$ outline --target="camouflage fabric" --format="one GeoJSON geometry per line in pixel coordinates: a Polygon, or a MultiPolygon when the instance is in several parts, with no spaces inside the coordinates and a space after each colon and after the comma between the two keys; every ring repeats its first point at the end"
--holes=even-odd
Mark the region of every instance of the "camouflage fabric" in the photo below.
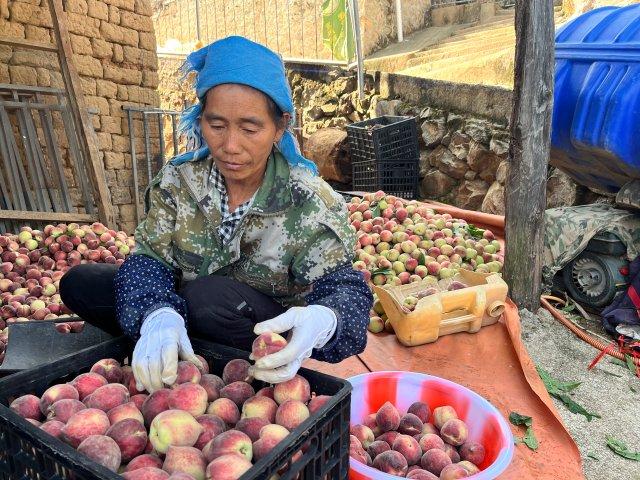
{"type": "Polygon", "coordinates": [[[136,247],[134,254],[145,254],[160,261],[188,281],[209,274],[227,275],[272,297],[284,305],[304,305],[304,295],[314,281],[352,261],[356,238],[349,226],[345,201],[319,177],[312,175],[307,169],[290,166],[280,154],[276,153],[270,157],[263,182],[248,213],[237,227],[230,242],[222,244],[217,232],[221,221],[220,196],[213,186],[212,157],[179,165],[167,164],[152,182],[145,196],[148,214],[135,231],[136,247]]]}
{"type": "Polygon", "coordinates": [[[632,261],[640,252],[640,216],[631,212],[619,209],[606,204],[588,205],[550,209],[545,212],[545,235],[543,277],[545,284],[550,285],[554,275],[585,249],[588,243],[596,234],[605,231],[615,234],[627,246],[627,258],[632,261]]]}

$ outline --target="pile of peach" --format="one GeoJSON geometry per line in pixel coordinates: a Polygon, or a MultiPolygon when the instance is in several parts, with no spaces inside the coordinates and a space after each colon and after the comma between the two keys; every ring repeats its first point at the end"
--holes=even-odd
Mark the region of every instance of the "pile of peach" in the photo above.
{"type": "MultiPolygon", "coordinates": [[[[299,375],[289,381],[255,391],[248,374],[249,362],[241,359],[232,360],[225,365],[222,377],[209,373],[206,361],[200,357],[204,369],[185,361],[178,362],[178,376],[174,385],[151,393],[138,391],[131,367],[122,365],[114,359],[103,359],[94,364],[89,372],[81,374],[68,383],[53,385],[39,397],[30,394],[14,399],[10,405],[12,410],[51,435],[70,445],[91,459],[130,480],[202,480],[206,479],[233,480],[238,478],[268,453],[294,429],[326,403],[330,396],[311,394],[310,383],[299,375]]],[[[287,345],[282,337],[266,333],[254,342],[254,359],[287,345]]]]}
{"type": "Polygon", "coordinates": [[[356,460],[388,474],[418,480],[450,480],[468,477],[479,472],[478,465],[484,461],[485,453],[484,447],[477,442],[467,440],[468,432],[466,424],[458,418],[456,411],[450,406],[442,406],[434,409],[432,415],[428,405],[421,402],[414,402],[403,416],[390,402],[386,402],[377,412],[369,415],[363,424],[353,425],[350,430],[350,456],[356,460]]]}

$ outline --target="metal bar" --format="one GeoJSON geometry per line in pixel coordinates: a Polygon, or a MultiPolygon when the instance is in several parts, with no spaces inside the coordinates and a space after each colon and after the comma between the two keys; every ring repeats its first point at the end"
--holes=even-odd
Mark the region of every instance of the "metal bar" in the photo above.
{"type": "Polygon", "coordinates": [[[13,182],[10,186],[13,199],[14,208],[17,208],[25,210],[27,209],[22,191],[20,187],[20,180],[18,176],[18,170],[21,170],[18,162],[19,154],[11,126],[9,117],[5,109],[2,101],[0,101],[0,123],[4,131],[8,149],[7,164],[9,176],[13,182]]]}
{"type": "MultiPolygon", "coordinates": [[[[12,209],[13,207],[13,203],[9,197],[9,193],[6,189],[7,184],[5,180],[2,165],[7,165],[8,169],[8,162],[9,154],[8,143],[4,137],[4,129],[0,128],[0,154],[5,160],[0,166],[0,193],[2,196],[2,202],[0,205],[5,208],[12,209]]],[[[6,171],[8,175],[11,171],[6,171]]]]}
{"type": "Polygon", "coordinates": [[[66,92],[61,89],[46,87],[39,87],[23,85],[16,85],[12,84],[0,83],[0,90],[7,90],[21,92],[36,92],[54,94],[63,94],[66,92]]]}
{"type": "Polygon", "coordinates": [[[172,124],[173,146],[173,155],[176,156],[178,155],[178,144],[177,123],[176,114],[170,113],[169,114],[171,117],[172,124]]]}
{"type": "Polygon", "coordinates": [[[364,99],[364,67],[362,49],[362,43],[360,27],[358,0],[351,0],[349,3],[351,6],[352,19],[357,61],[358,63],[357,74],[358,94],[360,99],[364,99]]]}
{"type": "Polygon", "coordinates": [[[6,210],[0,209],[0,219],[5,219],[23,221],[50,221],[73,222],[93,222],[97,220],[97,216],[88,214],[64,212],[39,212],[24,210],[6,210]]]}
{"type": "Polygon", "coordinates": [[[55,45],[46,43],[38,42],[30,40],[23,39],[11,38],[3,36],[0,36],[0,45],[6,45],[12,47],[17,47],[44,51],[57,52],[57,48],[55,45]]]}
{"type": "Polygon", "coordinates": [[[165,145],[164,134],[163,117],[163,113],[157,114],[158,122],[159,135],[160,153],[158,165],[158,171],[161,169],[165,162],[165,145]]]}
{"type": "Polygon", "coordinates": [[[396,17],[397,37],[399,43],[403,42],[404,38],[403,37],[403,26],[402,9],[401,0],[395,0],[396,17]]]}
{"type": "Polygon", "coordinates": [[[143,133],[145,141],[145,156],[147,167],[148,183],[150,184],[152,180],[151,169],[150,149],[149,128],[147,117],[147,112],[143,112],[143,133]]]}
{"type": "Polygon", "coordinates": [[[137,157],[134,138],[135,138],[135,128],[132,116],[133,114],[132,110],[127,110],[127,117],[129,133],[130,152],[131,152],[134,193],[136,224],[140,223],[139,201],[138,182],[137,157]]]}
{"type": "MultiPolygon", "coordinates": [[[[30,108],[38,110],[58,110],[62,109],[59,106],[42,103],[30,103],[30,108]]],[[[21,101],[3,101],[4,105],[9,108],[14,109],[18,109],[22,108],[23,102],[21,101]]]]}
{"type": "MultiPolygon", "coordinates": [[[[63,159],[57,142],[53,141],[53,147],[56,152],[55,156],[60,160],[54,164],[58,177],[59,194],[64,205],[64,210],[71,211],[73,207],[71,203],[63,167],[63,159]]],[[[63,124],[69,145],[68,153],[70,156],[78,153],[72,150],[72,144],[69,138],[69,130],[65,124],[65,122],[71,121],[67,111],[62,110],[61,113],[63,124]]],[[[52,139],[55,134],[53,125],[52,116],[50,112],[45,111],[47,128],[51,133],[52,139]]],[[[58,97],[58,101],[60,101],[60,97],[58,97]]]]}
{"type": "Polygon", "coordinates": [[[201,34],[200,13],[200,0],[195,0],[195,6],[196,26],[196,30],[197,40],[201,42],[201,34]]]}
{"type": "Polygon", "coordinates": [[[126,111],[141,112],[146,112],[150,113],[159,112],[169,114],[176,114],[180,115],[182,112],[174,110],[165,110],[158,108],[147,106],[123,105],[122,109],[126,111]]]}
{"type": "MultiPolygon", "coordinates": [[[[58,142],[53,140],[55,135],[50,111],[43,110],[45,111],[39,111],[43,131],[52,165],[55,165],[60,173],[61,164],[63,160],[58,146],[58,142]]],[[[55,211],[70,210],[70,205],[63,205],[64,199],[59,186],[58,188],[52,189],[49,192],[55,211]]]]}

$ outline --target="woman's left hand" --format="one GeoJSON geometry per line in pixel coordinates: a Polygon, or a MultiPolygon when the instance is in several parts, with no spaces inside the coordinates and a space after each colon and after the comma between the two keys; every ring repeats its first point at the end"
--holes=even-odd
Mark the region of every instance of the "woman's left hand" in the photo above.
{"type": "Polygon", "coordinates": [[[287,346],[278,352],[266,356],[256,361],[255,365],[251,367],[249,373],[255,378],[270,383],[281,383],[294,377],[304,360],[310,357],[314,348],[322,348],[334,335],[337,324],[335,313],[329,308],[319,305],[312,305],[305,307],[292,307],[284,313],[270,320],[256,324],[253,332],[258,335],[269,332],[280,334],[292,330],[287,346]]]}

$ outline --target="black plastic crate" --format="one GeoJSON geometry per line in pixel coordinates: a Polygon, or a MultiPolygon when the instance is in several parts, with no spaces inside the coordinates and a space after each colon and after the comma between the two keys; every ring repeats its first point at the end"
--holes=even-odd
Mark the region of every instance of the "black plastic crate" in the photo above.
{"type": "MultiPolygon", "coordinates": [[[[8,408],[11,401],[18,396],[30,393],[40,396],[49,386],[71,380],[80,373],[87,372],[96,361],[103,358],[115,358],[122,362],[130,355],[133,345],[126,337],[119,337],[62,358],[49,364],[13,374],[0,380],[0,480],[30,479],[45,480],[94,480],[98,479],[115,480],[123,478],[80,454],[76,450],[29,423],[8,408]]],[[[311,479],[347,479],[349,464],[348,450],[349,446],[350,397],[351,385],[344,380],[303,368],[298,372],[310,382],[312,391],[319,395],[333,395],[332,399],[311,417],[294,430],[267,455],[242,476],[240,480],[267,479],[285,466],[289,468],[279,477],[284,480],[296,478],[311,479]],[[292,464],[291,459],[304,445],[305,453],[292,464]]],[[[196,352],[207,359],[212,373],[221,374],[224,365],[230,360],[236,358],[248,359],[248,353],[228,347],[193,338],[192,344],[196,352]]],[[[266,385],[257,381],[253,383],[256,389],[266,385]]]]}
{"type": "Polygon", "coordinates": [[[407,199],[415,198],[417,193],[418,177],[419,151],[416,120],[412,117],[384,116],[348,125],[347,130],[351,154],[353,190],[373,191],[380,190],[407,199]]]}

